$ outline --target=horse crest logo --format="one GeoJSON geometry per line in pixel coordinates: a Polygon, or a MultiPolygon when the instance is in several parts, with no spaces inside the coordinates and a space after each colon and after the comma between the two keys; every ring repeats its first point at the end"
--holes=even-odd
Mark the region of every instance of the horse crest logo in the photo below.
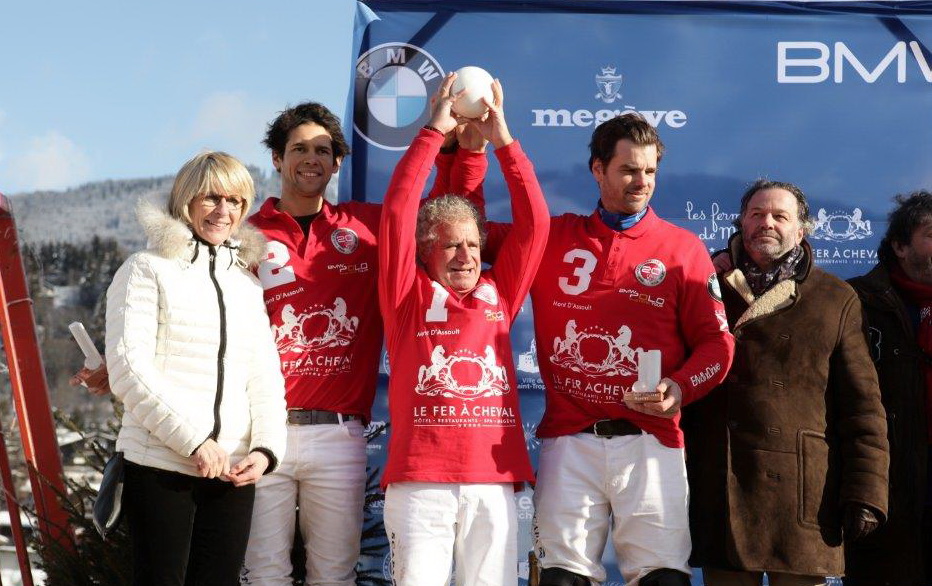
{"type": "Polygon", "coordinates": [[[297,312],[292,304],[286,304],[281,311],[281,325],[274,327],[275,338],[280,354],[312,352],[327,348],[348,346],[354,341],[359,322],[359,317],[348,315],[345,300],[337,296],[332,307],[317,305],[310,307],[303,313],[297,312]]]}
{"type": "Polygon", "coordinates": [[[827,212],[825,208],[819,208],[810,238],[840,242],[863,239],[867,238],[873,234],[870,221],[863,219],[863,214],[861,208],[854,208],[850,214],[843,211],[827,212]]]}
{"type": "Polygon", "coordinates": [[[569,320],[566,325],[564,337],[558,337],[554,339],[553,351],[550,360],[554,365],[587,375],[604,376],[631,376],[637,374],[636,349],[631,347],[632,330],[626,325],[620,326],[616,333],[610,333],[598,325],[579,330],[575,320],[569,320]]]}
{"type": "Polygon", "coordinates": [[[414,389],[417,394],[431,397],[436,396],[469,400],[485,397],[500,396],[507,394],[510,390],[505,367],[499,364],[492,346],[486,346],[484,356],[464,349],[456,350],[448,355],[443,345],[436,345],[432,351],[430,364],[421,366],[418,373],[418,383],[414,389]]]}

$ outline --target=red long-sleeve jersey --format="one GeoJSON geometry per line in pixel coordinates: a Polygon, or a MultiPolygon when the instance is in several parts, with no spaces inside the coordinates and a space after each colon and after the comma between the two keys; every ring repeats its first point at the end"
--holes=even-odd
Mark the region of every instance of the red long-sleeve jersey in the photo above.
{"type": "Polygon", "coordinates": [[[318,409],[357,415],[368,421],[374,397],[382,339],[382,322],[377,303],[377,241],[381,205],[354,202],[333,205],[324,201],[320,214],[311,223],[307,238],[293,217],[276,209],[278,198],[268,198],[250,221],[268,237],[267,256],[256,271],[263,285],[266,305],[280,355],[282,371],[286,381],[286,401],[288,408],[318,409]]]}
{"type": "MultiPolygon", "coordinates": [[[[378,305],[377,282],[378,263],[377,242],[382,205],[348,202],[334,205],[324,201],[320,214],[312,221],[307,237],[291,216],[276,209],[279,198],[269,198],[249,221],[263,232],[269,242],[267,248],[268,257],[259,267],[257,273],[263,285],[266,305],[277,342],[286,383],[287,408],[318,409],[356,415],[368,422],[375,394],[383,327],[378,305]]],[[[484,155],[460,151],[453,155],[436,157],[438,172],[430,197],[452,192],[466,194],[479,187],[487,165],[484,155]],[[470,161],[467,166],[459,163],[465,159],[470,161]]]]}
{"type": "Polygon", "coordinates": [[[379,294],[391,367],[389,407],[392,426],[387,464],[382,477],[382,486],[401,481],[466,483],[530,481],[533,477],[521,424],[509,333],[510,327],[528,291],[545,246],[549,214],[531,165],[517,142],[495,150],[511,194],[515,227],[503,243],[493,268],[483,272],[476,287],[462,296],[434,281],[416,264],[415,228],[418,202],[443,137],[433,131],[422,130],[396,167],[384,204],[380,233],[392,246],[382,246],[379,257],[379,294]]]}
{"type": "Polygon", "coordinates": [[[662,351],[661,376],[677,381],[683,393],[683,405],[699,398],[724,379],[734,354],[734,340],[729,331],[716,275],[705,247],[694,234],[663,220],[650,210],[637,224],[623,231],[614,231],[603,223],[597,211],[588,217],[569,213],[552,219],[549,239],[541,269],[532,288],[538,362],[546,389],[547,406],[537,434],[544,438],[576,433],[600,419],[628,419],[669,447],[682,447],[684,442],[678,415],[669,419],[634,412],[624,405],[623,396],[637,379],[638,349],[662,351]]]}

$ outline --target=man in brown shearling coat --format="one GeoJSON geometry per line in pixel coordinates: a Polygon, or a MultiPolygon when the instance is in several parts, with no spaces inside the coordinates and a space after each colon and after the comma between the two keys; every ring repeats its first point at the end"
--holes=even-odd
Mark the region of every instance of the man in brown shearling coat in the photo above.
{"type": "Polygon", "coordinates": [[[742,197],[738,231],[728,244],[734,268],[720,275],[728,322],[736,339],[735,361],[725,383],[688,409],[684,421],[691,500],[690,523],[693,541],[692,564],[702,566],[707,586],[759,585],[766,571],[772,586],[815,586],[844,571],[843,534],[850,540],[867,534],[885,519],[887,504],[888,449],[885,420],[876,375],[865,342],[858,297],[849,285],[812,265],[812,250],[803,238],[811,223],[804,193],[793,184],[759,180],[742,197]]]}

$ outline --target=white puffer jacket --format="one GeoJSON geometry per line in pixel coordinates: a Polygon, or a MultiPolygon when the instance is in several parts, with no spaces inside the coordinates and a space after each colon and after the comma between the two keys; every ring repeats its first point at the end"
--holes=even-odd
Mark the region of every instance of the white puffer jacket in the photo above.
{"type": "Polygon", "coordinates": [[[283,380],[259,282],[245,267],[256,264],[264,248],[264,237],[244,222],[239,228],[237,241],[214,248],[194,239],[189,227],[148,203],[141,203],[136,212],[149,241],[149,249],[130,256],[117,272],[107,294],[106,358],[112,392],[126,406],[116,446],[131,463],[197,476],[196,466],[189,457],[205,439],[214,438],[230,456],[231,466],[256,449],[268,450],[274,457],[273,466],[283,459],[286,440],[286,417],[283,380]]]}

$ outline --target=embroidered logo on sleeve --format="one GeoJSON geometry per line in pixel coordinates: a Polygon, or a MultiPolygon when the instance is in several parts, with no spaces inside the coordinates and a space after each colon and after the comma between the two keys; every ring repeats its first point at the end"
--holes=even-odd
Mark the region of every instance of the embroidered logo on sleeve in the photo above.
{"type": "Polygon", "coordinates": [[[701,371],[689,377],[691,385],[695,388],[713,378],[721,369],[721,363],[715,363],[705,368],[701,371]]]}
{"type": "Polygon", "coordinates": [[[710,275],[710,276],[707,282],[707,288],[710,295],[715,301],[722,302],[722,295],[719,281],[718,280],[717,275],[714,273],[710,275]]]}
{"type": "Polygon", "coordinates": [[[719,324],[719,331],[728,331],[729,329],[726,311],[722,309],[715,309],[715,315],[719,324]]]}

